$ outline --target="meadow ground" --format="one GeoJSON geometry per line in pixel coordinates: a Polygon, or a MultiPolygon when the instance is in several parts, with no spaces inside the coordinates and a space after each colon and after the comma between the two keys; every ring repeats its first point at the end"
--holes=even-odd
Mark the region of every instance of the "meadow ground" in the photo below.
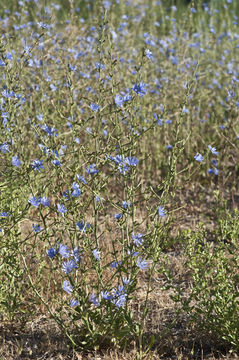
{"type": "Polygon", "coordinates": [[[239,359],[239,192],[238,185],[239,165],[239,97],[238,93],[239,71],[239,5],[236,0],[176,2],[150,0],[56,1],[23,0],[18,2],[3,1],[0,10],[1,39],[0,46],[1,111],[0,154],[0,359],[169,359],[239,359]]]}

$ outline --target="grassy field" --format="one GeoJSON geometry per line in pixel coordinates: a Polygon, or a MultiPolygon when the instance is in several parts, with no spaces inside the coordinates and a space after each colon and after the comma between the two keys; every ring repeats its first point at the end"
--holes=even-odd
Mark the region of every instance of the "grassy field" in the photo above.
{"type": "Polygon", "coordinates": [[[236,0],[175,2],[150,0],[58,1],[1,1],[0,16],[1,35],[0,50],[1,107],[0,158],[0,359],[103,359],[239,359],[239,354],[239,144],[239,97],[238,93],[239,71],[239,5],[236,0]]]}

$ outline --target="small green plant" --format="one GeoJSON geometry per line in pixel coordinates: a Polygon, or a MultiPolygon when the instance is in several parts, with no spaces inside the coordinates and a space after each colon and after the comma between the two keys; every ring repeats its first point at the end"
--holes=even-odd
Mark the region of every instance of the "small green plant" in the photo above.
{"type": "Polygon", "coordinates": [[[238,212],[235,212],[233,216],[229,215],[220,221],[220,229],[221,237],[218,236],[215,243],[207,240],[206,232],[202,229],[194,233],[189,231],[186,240],[187,244],[185,249],[187,258],[185,264],[185,268],[191,278],[190,287],[186,291],[181,288],[175,299],[180,300],[182,306],[182,310],[188,315],[192,324],[198,328],[219,341],[229,345],[234,348],[239,349],[239,324],[238,320],[239,312],[239,267],[238,232],[230,232],[230,237],[226,238],[225,233],[229,234],[228,229],[228,221],[233,229],[238,228],[238,212]]]}

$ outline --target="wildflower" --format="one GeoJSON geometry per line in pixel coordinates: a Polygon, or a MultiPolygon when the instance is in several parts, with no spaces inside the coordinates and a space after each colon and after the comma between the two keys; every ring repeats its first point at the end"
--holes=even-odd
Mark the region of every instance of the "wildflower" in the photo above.
{"type": "Polygon", "coordinates": [[[69,255],[69,251],[67,245],[61,244],[60,243],[58,250],[59,254],[64,258],[68,258],[70,254],[69,255]]]}
{"type": "Polygon", "coordinates": [[[144,240],[143,237],[144,235],[140,233],[139,233],[136,235],[135,236],[133,232],[132,236],[133,242],[137,247],[142,245],[144,240]]]}
{"type": "Polygon", "coordinates": [[[110,301],[118,308],[123,307],[125,304],[127,298],[125,293],[125,289],[124,286],[119,285],[118,288],[118,290],[114,289],[112,291],[113,295],[113,299],[110,301]]]}
{"type": "Polygon", "coordinates": [[[120,219],[124,216],[123,215],[122,213],[117,213],[114,215],[115,219],[119,220],[120,219]]]}
{"type": "Polygon", "coordinates": [[[76,222],[76,225],[81,232],[84,232],[90,228],[91,226],[90,224],[86,224],[82,221],[78,221],[80,222],[76,222]]]}
{"type": "Polygon", "coordinates": [[[12,165],[18,167],[22,166],[21,165],[21,162],[17,155],[15,156],[13,156],[12,159],[12,165]]]}
{"type": "Polygon", "coordinates": [[[113,299],[113,296],[107,291],[101,291],[101,297],[105,300],[109,300],[113,299]]]}
{"type": "Polygon", "coordinates": [[[57,254],[57,250],[55,248],[51,248],[47,250],[47,256],[51,258],[55,257],[57,254]]]}
{"type": "Polygon", "coordinates": [[[140,96],[140,97],[144,97],[142,96],[146,95],[147,91],[146,90],[146,84],[142,82],[138,83],[140,84],[135,84],[133,88],[134,92],[140,96]]]}
{"type": "Polygon", "coordinates": [[[128,94],[127,94],[123,96],[122,96],[118,94],[117,93],[115,97],[114,101],[115,99],[115,103],[118,107],[122,107],[124,103],[129,101],[133,98],[128,94]]]}
{"type": "Polygon", "coordinates": [[[98,173],[100,171],[96,169],[95,168],[96,164],[92,164],[86,167],[86,172],[89,174],[93,175],[98,173]]]}
{"type": "Polygon", "coordinates": [[[158,207],[158,212],[159,216],[164,217],[166,216],[165,209],[161,206],[158,207]]]}
{"type": "Polygon", "coordinates": [[[100,261],[100,251],[98,249],[94,249],[92,252],[96,260],[100,261]]]}
{"type": "Polygon", "coordinates": [[[81,191],[79,185],[75,182],[73,182],[72,189],[73,187],[73,192],[71,194],[72,197],[79,197],[81,193],[81,191]]]}
{"type": "Polygon", "coordinates": [[[46,197],[42,197],[41,200],[41,204],[46,207],[46,206],[50,206],[50,199],[46,197]]]}
{"type": "Polygon", "coordinates": [[[77,269],[77,265],[75,261],[74,260],[70,260],[66,262],[65,261],[62,265],[62,268],[63,272],[66,272],[64,273],[69,274],[73,269],[77,269]]]}
{"type": "Polygon", "coordinates": [[[80,260],[79,250],[78,247],[76,247],[71,251],[70,256],[73,256],[75,261],[77,262],[81,261],[80,260]]]}
{"type": "Polygon", "coordinates": [[[123,280],[122,278],[124,284],[127,285],[128,285],[132,284],[132,280],[128,279],[124,277],[123,276],[123,280]]]}
{"type": "Polygon", "coordinates": [[[130,169],[130,167],[122,163],[123,164],[119,164],[118,169],[119,170],[121,174],[126,175],[126,174],[130,169]]]}
{"type": "Polygon", "coordinates": [[[97,194],[95,198],[97,202],[101,202],[99,201],[104,200],[103,198],[101,199],[97,194]]]}
{"type": "Polygon", "coordinates": [[[94,103],[91,103],[90,107],[92,111],[94,111],[98,112],[100,108],[98,107],[100,106],[94,103]]]}
{"type": "Polygon", "coordinates": [[[34,170],[37,170],[39,172],[42,170],[40,169],[44,169],[43,164],[43,160],[41,160],[35,159],[31,164],[34,170]]]}
{"type": "Polygon", "coordinates": [[[121,260],[120,262],[114,261],[109,265],[113,268],[116,268],[122,264],[121,260]]]}
{"type": "Polygon", "coordinates": [[[92,293],[90,296],[90,302],[93,303],[97,308],[100,304],[99,300],[96,295],[92,293]]]}
{"type": "Polygon", "coordinates": [[[54,128],[50,128],[52,127],[45,125],[47,124],[42,125],[42,130],[44,130],[48,135],[53,136],[53,135],[58,136],[57,131],[58,130],[54,128]]]}
{"type": "Polygon", "coordinates": [[[210,145],[208,145],[209,150],[211,151],[213,155],[218,155],[218,152],[217,152],[215,147],[213,147],[210,145]]]}
{"type": "Polygon", "coordinates": [[[56,159],[57,160],[52,160],[52,164],[55,166],[61,166],[61,164],[60,160],[56,159]]]}
{"type": "Polygon", "coordinates": [[[54,84],[50,84],[50,87],[53,92],[54,92],[58,89],[57,88],[54,84]]]}
{"type": "Polygon", "coordinates": [[[148,265],[146,261],[145,260],[141,260],[141,257],[138,258],[137,266],[140,270],[144,270],[148,268],[148,265]]]}
{"type": "Polygon", "coordinates": [[[41,204],[41,197],[36,198],[35,196],[29,199],[28,200],[28,201],[32,206],[37,207],[41,204]]]}
{"type": "Polygon", "coordinates": [[[184,106],[182,110],[182,113],[187,114],[189,114],[189,110],[184,106]]]}
{"type": "Polygon", "coordinates": [[[11,150],[9,150],[9,145],[5,142],[2,144],[0,144],[0,151],[2,151],[3,153],[7,153],[11,150]]]}
{"type": "Polygon", "coordinates": [[[87,182],[84,177],[77,174],[78,175],[76,175],[78,180],[79,180],[84,184],[85,184],[86,186],[87,182]]]}
{"type": "Polygon", "coordinates": [[[73,290],[73,288],[70,284],[68,280],[64,280],[63,284],[63,288],[69,295],[73,290]]]}
{"type": "Polygon", "coordinates": [[[126,209],[131,206],[131,203],[130,202],[122,201],[122,206],[125,210],[126,209]]]}
{"type": "Polygon", "coordinates": [[[40,226],[41,225],[34,224],[36,225],[32,225],[32,229],[33,229],[35,233],[37,233],[43,230],[40,226]]]}
{"type": "Polygon", "coordinates": [[[209,174],[213,174],[217,176],[219,173],[219,171],[216,167],[215,169],[209,168],[208,171],[209,174]]]}
{"type": "Polygon", "coordinates": [[[125,160],[126,164],[128,164],[130,166],[137,166],[138,162],[138,159],[134,157],[127,157],[125,160]]]}
{"type": "Polygon", "coordinates": [[[75,307],[79,305],[79,302],[75,299],[70,299],[70,307],[75,307]]]}
{"type": "Polygon", "coordinates": [[[203,156],[199,153],[197,153],[194,157],[195,160],[199,162],[202,162],[203,160],[203,156]]]}
{"type": "Polygon", "coordinates": [[[58,212],[59,212],[63,215],[61,216],[64,216],[64,213],[68,211],[67,210],[66,207],[62,204],[57,203],[59,204],[57,204],[58,212]]]}
{"type": "Polygon", "coordinates": [[[75,65],[69,64],[69,70],[75,72],[77,70],[77,66],[75,65]]]}
{"type": "Polygon", "coordinates": [[[154,58],[153,54],[152,53],[149,49],[146,49],[145,51],[145,55],[149,60],[153,60],[154,58]]]}
{"type": "Polygon", "coordinates": [[[3,217],[7,217],[9,214],[9,212],[4,212],[4,211],[0,213],[0,216],[3,217]]]}

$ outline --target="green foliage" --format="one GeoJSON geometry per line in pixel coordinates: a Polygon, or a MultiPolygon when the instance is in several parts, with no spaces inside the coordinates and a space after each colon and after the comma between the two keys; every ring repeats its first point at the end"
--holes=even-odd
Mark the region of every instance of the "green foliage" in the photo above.
{"type": "Polygon", "coordinates": [[[221,343],[225,343],[238,350],[239,348],[239,325],[238,321],[239,309],[239,276],[238,217],[239,213],[237,211],[232,215],[228,214],[225,218],[220,220],[219,234],[217,237],[216,243],[208,241],[205,233],[202,229],[194,233],[190,231],[185,240],[186,244],[185,253],[187,257],[185,264],[185,270],[190,278],[190,287],[186,296],[184,295],[182,287],[179,298],[183,309],[187,314],[195,327],[204,331],[208,335],[221,343]]]}

